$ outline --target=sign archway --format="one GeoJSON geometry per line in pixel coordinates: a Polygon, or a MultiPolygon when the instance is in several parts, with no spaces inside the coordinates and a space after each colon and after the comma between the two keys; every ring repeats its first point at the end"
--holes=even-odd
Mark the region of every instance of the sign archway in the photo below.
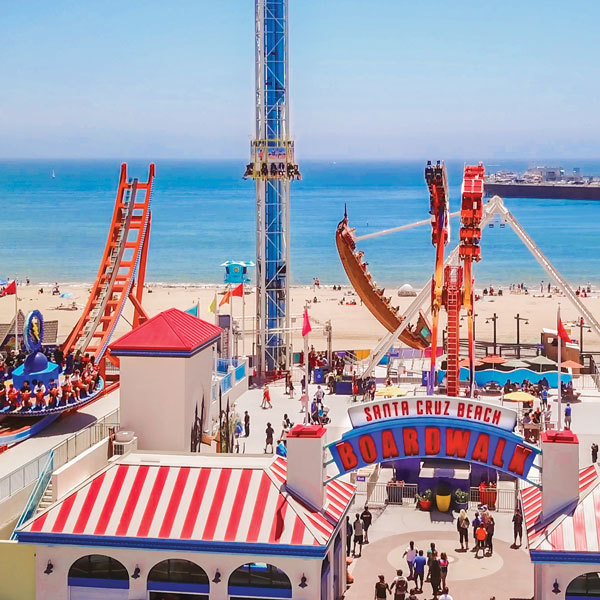
{"type": "Polygon", "coordinates": [[[328,446],[338,472],[332,479],[368,465],[411,458],[428,459],[432,458],[458,460],[489,467],[526,481],[539,487],[539,481],[530,475],[541,470],[535,459],[541,454],[540,449],[524,441],[522,437],[514,432],[517,416],[514,410],[499,406],[466,399],[443,396],[418,396],[413,398],[392,398],[351,406],[348,411],[352,428],[328,446]]]}

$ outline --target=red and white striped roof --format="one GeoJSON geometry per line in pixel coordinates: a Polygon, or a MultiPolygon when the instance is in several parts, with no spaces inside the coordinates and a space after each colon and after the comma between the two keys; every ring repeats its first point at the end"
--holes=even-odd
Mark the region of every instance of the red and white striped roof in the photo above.
{"type": "Polygon", "coordinates": [[[340,481],[327,484],[327,502],[322,512],[313,510],[291,495],[284,487],[287,469],[286,459],[278,458],[270,466],[257,468],[233,467],[153,465],[120,463],[112,465],[21,528],[22,532],[58,535],[74,535],[181,540],[200,542],[226,542],[315,546],[327,544],[354,495],[354,486],[340,481]]]}
{"type": "Polygon", "coordinates": [[[580,498],[574,509],[568,514],[564,514],[549,522],[541,521],[542,505],[542,492],[539,488],[531,487],[525,488],[522,493],[523,514],[527,531],[530,550],[554,552],[600,552],[600,478],[594,465],[583,469],[579,473],[579,484],[580,498]]]}

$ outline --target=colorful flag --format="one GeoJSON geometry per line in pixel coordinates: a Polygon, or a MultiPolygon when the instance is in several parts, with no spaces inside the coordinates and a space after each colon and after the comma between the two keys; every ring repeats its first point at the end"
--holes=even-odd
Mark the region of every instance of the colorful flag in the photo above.
{"type": "Polygon", "coordinates": [[[186,310],[185,312],[190,315],[195,317],[199,318],[199,308],[197,304],[192,307],[186,310]]]}
{"type": "Polygon", "coordinates": [[[209,306],[208,311],[214,314],[215,314],[217,309],[217,299],[216,292],[211,303],[209,306]]]}
{"type": "Polygon", "coordinates": [[[306,308],[304,312],[303,319],[302,336],[305,336],[309,334],[312,330],[309,319],[307,310],[306,308]]]}
{"type": "Polygon", "coordinates": [[[571,340],[561,320],[560,315],[560,307],[557,314],[557,330],[558,336],[563,342],[567,343],[571,343],[571,340]]]}
{"type": "Polygon", "coordinates": [[[16,282],[16,280],[14,280],[0,293],[0,297],[2,297],[8,295],[16,295],[17,291],[16,282]]]}
{"type": "Polygon", "coordinates": [[[228,304],[230,300],[231,292],[229,291],[227,291],[224,295],[222,299],[219,304],[219,306],[223,306],[224,304],[228,304]]]}
{"type": "Polygon", "coordinates": [[[244,292],[243,287],[243,283],[234,288],[231,292],[231,296],[234,297],[243,297],[244,292]]]}

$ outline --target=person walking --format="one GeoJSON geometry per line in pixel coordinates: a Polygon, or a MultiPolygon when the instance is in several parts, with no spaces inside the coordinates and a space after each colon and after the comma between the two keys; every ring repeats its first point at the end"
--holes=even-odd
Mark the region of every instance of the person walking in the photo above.
{"type": "Polygon", "coordinates": [[[487,535],[486,540],[486,546],[488,551],[488,555],[491,556],[493,555],[493,538],[495,531],[495,523],[494,519],[491,515],[487,521],[486,528],[487,535]]]}
{"type": "Polygon", "coordinates": [[[267,422],[267,427],[265,431],[266,435],[266,441],[265,448],[264,452],[267,453],[267,447],[270,446],[271,448],[271,453],[273,453],[273,442],[274,430],[270,422],[267,422]]]}
{"type": "Polygon", "coordinates": [[[294,392],[295,390],[292,378],[290,375],[289,384],[289,392],[288,390],[289,396],[290,398],[294,398],[294,392]]]}
{"type": "Polygon", "coordinates": [[[418,553],[417,549],[415,548],[414,541],[410,541],[408,546],[405,551],[403,555],[406,559],[409,569],[409,573],[408,580],[414,579],[414,561],[418,553]]]}
{"type": "Polygon", "coordinates": [[[439,559],[440,564],[441,574],[441,585],[442,589],[446,589],[446,582],[448,571],[449,561],[446,552],[442,552],[440,556],[440,561],[439,559]]]}
{"type": "Polygon", "coordinates": [[[390,590],[389,585],[385,581],[384,575],[378,575],[379,581],[375,585],[375,592],[374,599],[377,600],[386,599],[387,595],[390,590]]]}
{"type": "Polygon", "coordinates": [[[353,530],[349,515],[346,518],[346,545],[347,557],[351,556],[353,530]]]}
{"type": "Polygon", "coordinates": [[[519,538],[519,542],[518,547],[522,546],[523,524],[523,516],[518,506],[515,510],[512,520],[513,524],[514,542],[514,547],[517,547],[517,537],[519,538]]]}
{"type": "Polygon", "coordinates": [[[461,546],[461,550],[468,550],[468,532],[470,524],[466,511],[462,509],[459,514],[457,518],[457,528],[459,535],[459,539],[461,546]]]}
{"type": "Polygon", "coordinates": [[[417,555],[414,560],[414,572],[415,582],[417,586],[417,591],[422,593],[423,582],[424,582],[425,567],[427,560],[423,555],[423,550],[419,550],[417,555]]]}
{"type": "Polygon", "coordinates": [[[592,462],[594,465],[597,461],[598,455],[598,446],[596,443],[592,443],[591,448],[591,454],[592,462]]]}
{"type": "Polygon", "coordinates": [[[244,425],[245,437],[248,438],[250,433],[250,417],[248,411],[245,411],[244,416],[244,425]]]}
{"type": "Polygon", "coordinates": [[[471,524],[473,529],[473,532],[474,546],[472,551],[476,553],[477,547],[476,531],[481,523],[481,520],[479,516],[479,512],[475,512],[474,518],[471,524]]]}
{"type": "Polygon", "coordinates": [[[363,511],[360,516],[361,516],[361,520],[363,524],[364,536],[364,543],[369,545],[368,531],[372,523],[372,515],[366,504],[363,511]]]}
{"type": "Polygon", "coordinates": [[[270,396],[270,392],[268,386],[265,386],[263,393],[263,397],[262,401],[261,408],[265,409],[268,408],[272,408],[272,406],[270,396]]]}
{"type": "Polygon", "coordinates": [[[390,591],[393,595],[394,600],[405,600],[408,589],[408,580],[403,575],[403,571],[399,569],[396,572],[396,576],[393,580],[390,586],[390,591]]]}
{"type": "Polygon", "coordinates": [[[441,586],[441,566],[436,552],[431,558],[430,562],[429,571],[429,576],[432,589],[432,593],[434,597],[440,592],[441,586]]]}
{"type": "Polygon", "coordinates": [[[567,403],[567,405],[564,410],[565,426],[565,428],[570,430],[571,428],[571,407],[570,403],[567,403]]]}
{"type": "Polygon", "coordinates": [[[353,550],[352,554],[356,557],[360,557],[362,555],[363,535],[363,527],[362,522],[360,518],[360,514],[356,512],[355,520],[353,524],[354,538],[353,543],[353,550]],[[358,542],[360,553],[356,556],[356,546],[358,542]]]}
{"type": "Polygon", "coordinates": [[[483,551],[482,552],[482,559],[485,555],[485,544],[487,537],[487,531],[483,523],[480,523],[478,527],[475,532],[476,543],[475,558],[478,558],[479,550],[483,551]]]}
{"type": "Polygon", "coordinates": [[[427,551],[427,565],[428,569],[427,576],[425,581],[429,582],[430,580],[431,563],[433,558],[437,555],[437,551],[434,542],[430,542],[430,547],[427,551]]]}

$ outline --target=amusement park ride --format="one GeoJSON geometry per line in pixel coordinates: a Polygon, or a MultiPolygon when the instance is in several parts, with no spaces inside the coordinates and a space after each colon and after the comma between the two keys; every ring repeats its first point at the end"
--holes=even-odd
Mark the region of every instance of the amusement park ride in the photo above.
{"type": "Polygon", "coordinates": [[[442,308],[447,312],[447,372],[446,376],[447,396],[458,396],[460,392],[459,375],[459,326],[461,309],[466,311],[468,326],[469,369],[470,373],[468,395],[472,395],[474,387],[474,301],[472,265],[481,259],[480,245],[481,230],[497,216],[511,227],[558,288],[574,306],[594,331],[600,336],[600,324],[505,206],[500,196],[493,196],[487,203],[483,203],[485,169],[483,165],[465,166],[461,195],[461,212],[449,213],[447,178],[445,166],[439,162],[434,166],[429,161],[424,174],[429,189],[431,219],[421,221],[357,237],[349,225],[347,211],[336,229],[336,243],[342,264],[351,283],[365,305],[389,332],[360,367],[362,378],[371,377],[373,370],[398,339],[410,347],[422,350],[431,346],[431,369],[428,379],[428,394],[433,393],[437,352],[438,319],[442,308]],[[432,223],[432,242],[436,249],[434,273],[431,282],[420,291],[402,316],[397,309],[391,306],[391,298],[384,296],[384,290],[375,284],[363,260],[364,253],[356,248],[356,243],[362,240],[425,225],[432,223]],[[460,215],[461,220],[459,244],[444,260],[444,249],[449,239],[450,217],[460,215]],[[431,311],[432,325],[428,326],[424,318],[431,311]],[[414,328],[410,324],[416,317],[417,323],[414,328]]]}
{"type": "MultiPolygon", "coordinates": [[[[106,359],[118,367],[118,360],[106,350],[128,298],[132,302],[134,314],[132,326],[136,327],[147,319],[142,303],[149,243],[151,218],[150,202],[155,168],[153,163],[149,168],[148,181],[127,178],[127,165],[122,163],[114,210],[107,240],[97,277],[82,315],[62,346],[63,353],[86,354],[93,358],[100,374],[99,383],[95,388],[61,402],[32,401],[30,406],[7,404],[0,412],[0,448],[28,438],[45,428],[62,414],[78,410],[116,387],[117,376],[106,373],[106,359]]],[[[41,351],[41,341],[43,337],[43,317],[37,310],[27,316],[24,331],[25,346],[30,353],[24,364],[12,373],[16,390],[26,381],[41,381],[48,391],[53,384],[60,386],[58,365],[49,362],[41,351]]]]}

